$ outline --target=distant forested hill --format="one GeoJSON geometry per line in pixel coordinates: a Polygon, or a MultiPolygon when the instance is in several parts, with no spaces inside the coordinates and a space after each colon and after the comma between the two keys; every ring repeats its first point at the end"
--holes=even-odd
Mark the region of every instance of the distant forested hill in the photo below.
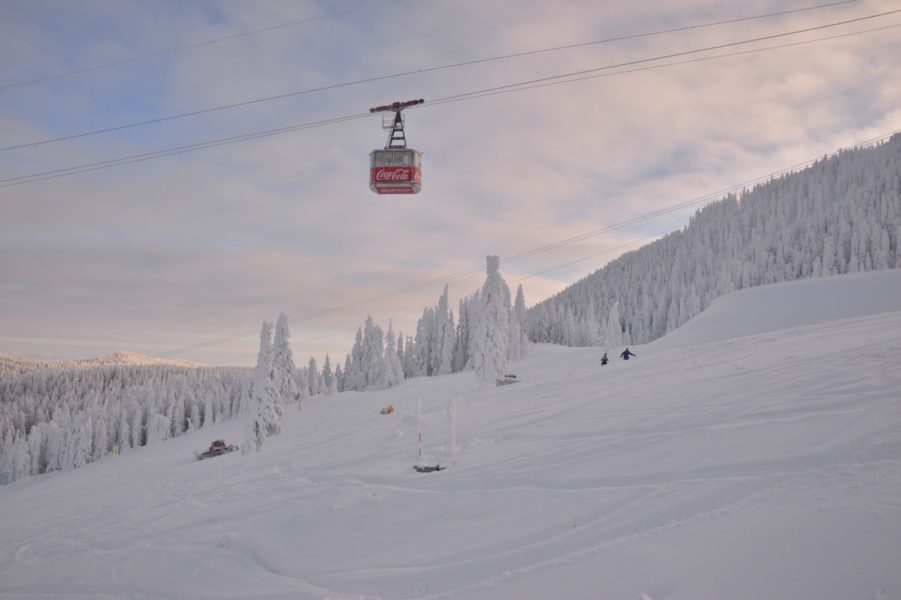
{"type": "Polygon", "coordinates": [[[134,365],[163,365],[189,367],[197,367],[202,366],[188,361],[176,359],[163,359],[150,357],[130,352],[117,352],[102,357],[73,360],[37,360],[16,354],[0,354],[0,379],[35,371],[86,368],[127,364],[134,365]]]}
{"type": "Polygon", "coordinates": [[[739,195],[730,195],[698,211],[685,228],[623,256],[528,311],[529,340],[577,346],[648,342],[667,334],[701,312],[718,296],[735,290],[784,281],[901,267],[901,135],[897,135],[875,147],[843,151],[819,161],[805,170],[771,180],[739,195]]]}

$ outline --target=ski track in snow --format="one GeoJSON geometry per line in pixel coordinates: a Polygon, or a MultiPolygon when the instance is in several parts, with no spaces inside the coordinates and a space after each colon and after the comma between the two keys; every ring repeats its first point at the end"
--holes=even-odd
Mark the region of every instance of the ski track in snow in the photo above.
{"type": "Polygon", "coordinates": [[[513,369],[522,380],[515,385],[483,390],[469,374],[414,380],[392,391],[313,398],[302,411],[286,410],[282,433],[252,457],[235,453],[198,463],[192,453],[214,438],[239,439],[240,422],[225,423],[73,471],[23,479],[0,489],[0,598],[230,599],[235,598],[388,599],[653,598],[901,598],[901,574],[895,565],[901,548],[901,312],[871,315],[674,349],[635,348],[638,358],[598,366],[599,349],[537,348],[513,369]],[[423,400],[425,457],[416,457],[415,399],[423,400]],[[457,450],[452,456],[446,408],[452,398],[457,401],[457,450]],[[414,463],[450,465],[440,473],[416,474],[411,468],[414,463]],[[398,413],[380,417],[378,409],[393,403],[398,413]]]}

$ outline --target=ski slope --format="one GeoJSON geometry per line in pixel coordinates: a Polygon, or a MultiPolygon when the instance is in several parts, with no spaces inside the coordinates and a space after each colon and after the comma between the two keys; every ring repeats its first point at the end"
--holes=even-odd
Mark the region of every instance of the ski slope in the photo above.
{"type": "Polygon", "coordinates": [[[192,454],[217,437],[240,443],[241,423],[226,423],[77,470],[28,478],[0,488],[0,599],[114,598],[129,599],[492,599],[601,598],[633,600],[803,598],[847,600],[901,598],[901,284],[898,271],[832,279],[832,294],[859,299],[861,286],[875,285],[896,301],[875,308],[864,302],[845,302],[840,313],[830,312],[811,282],[772,286],[717,301],[718,320],[702,315],[675,332],[696,344],[657,343],[632,349],[639,357],[599,367],[600,350],[539,346],[513,369],[521,383],[480,390],[472,373],[413,380],[392,391],[320,397],[286,413],[281,434],[252,457],[234,453],[198,463],[192,454]],[[805,318],[776,323],[754,308],[765,304],[805,318]],[[417,456],[417,399],[422,407],[423,458],[417,456]],[[436,473],[417,474],[411,466],[440,463],[449,467],[436,473]],[[382,417],[378,411],[390,403],[398,410],[382,417]]]}
{"type": "Polygon", "coordinates": [[[901,268],[877,273],[860,273],[791,282],[745,289],[716,299],[706,310],[688,323],[653,343],[655,350],[669,349],[701,343],[719,342],[728,339],[867,315],[901,311],[901,268]]]}

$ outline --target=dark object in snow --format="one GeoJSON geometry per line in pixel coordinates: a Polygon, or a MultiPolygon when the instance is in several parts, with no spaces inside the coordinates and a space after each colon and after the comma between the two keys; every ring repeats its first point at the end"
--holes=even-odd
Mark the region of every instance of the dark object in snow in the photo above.
{"type": "Polygon", "coordinates": [[[517,376],[513,374],[505,374],[503,377],[496,380],[496,384],[497,386],[510,384],[518,382],[517,376]]]}
{"type": "Polygon", "coordinates": [[[432,466],[428,466],[414,465],[414,470],[421,473],[425,473],[438,471],[446,469],[446,467],[439,464],[432,466]]]}
{"type": "Polygon", "coordinates": [[[629,360],[630,356],[637,356],[637,355],[633,353],[632,353],[627,347],[623,353],[621,353],[622,360],[629,360]]]}
{"type": "Polygon", "coordinates": [[[604,355],[602,357],[600,362],[602,366],[607,365],[609,361],[609,360],[605,352],[604,355]]]}
{"type": "Polygon", "coordinates": [[[203,453],[195,453],[198,460],[219,456],[239,449],[237,445],[226,445],[224,440],[215,440],[210,445],[209,449],[203,453]]]}

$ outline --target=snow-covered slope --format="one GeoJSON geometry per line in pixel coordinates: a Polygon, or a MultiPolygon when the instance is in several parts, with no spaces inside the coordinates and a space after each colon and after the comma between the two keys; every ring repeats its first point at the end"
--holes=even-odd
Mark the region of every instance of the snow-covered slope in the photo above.
{"type": "MultiPolygon", "coordinates": [[[[602,598],[619,599],[900,598],[901,589],[901,311],[872,315],[857,301],[841,320],[795,322],[777,332],[764,322],[741,330],[751,337],[698,336],[721,342],[674,348],[636,347],[637,359],[599,367],[597,350],[542,346],[515,366],[520,384],[479,390],[471,373],[414,380],[393,391],[320,397],[285,414],[282,435],[269,441],[260,454],[245,457],[235,453],[197,463],[192,455],[218,436],[239,443],[240,422],[229,422],[74,470],[28,478],[0,488],[0,598],[34,598],[485,599],[602,598]],[[424,458],[417,457],[417,399],[422,404],[424,458]],[[443,472],[418,474],[411,467],[416,463],[449,465],[443,472]],[[391,402],[398,411],[381,417],[378,410],[391,402]]],[[[802,284],[774,289],[784,310],[796,310],[807,292],[802,284]]],[[[750,323],[759,318],[733,313],[732,320],[750,323]]],[[[852,277],[835,285],[857,286],[852,277]]]]}
{"type": "Polygon", "coordinates": [[[704,312],[666,336],[650,344],[655,350],[670,349],[694,344],[716,342],[733,338],[867,315],[901,311],[901,269],[852,274],[809,280],[804,280],[750,288],[717,298],[704,312]]]}

